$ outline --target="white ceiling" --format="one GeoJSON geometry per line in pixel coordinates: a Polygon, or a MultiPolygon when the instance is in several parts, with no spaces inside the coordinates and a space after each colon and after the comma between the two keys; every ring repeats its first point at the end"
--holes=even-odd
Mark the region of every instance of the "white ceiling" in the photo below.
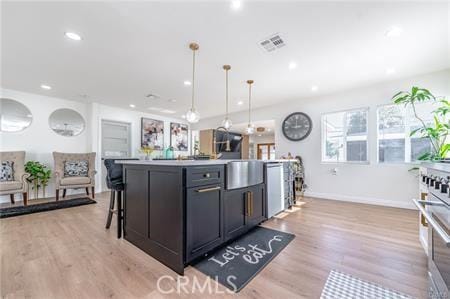
{"type": "MultiPolygon", "coordinates": [[[[274,135],[275,129],[275,121],[273,120],[265,120],[263,121],[254,121],[253,124],[255,126],[255,135],[274,135]],[[256,128],[261,127],[265,128],[264,132],[258,132],[257,133],[256,128]]],[[[248,122],[244,123],[234,124],[233,125],[230,131],[238,133],[246,134],[246,129],[248,125],[248,122]]]]}
{"type": "Polygon", "coordinates": [[[149,106],[176,111],[178,117],[186,111],[190,104],[190,88],[182,84],[191,77],[191,53],[187,46],[191,40],[200,43],[198,62],[197,107],[203,118],[224,114],[224,77],[223,64],[230,64],[231,111],[247,110],[247,79],[254,79],[254,108],[294,99],[317,95],[450,67],[449,2],[366,2],[244,2],[240,11],[231,10],[229,1],[216,3],[196,2],[40,2],[2,2],[2,39],[1,52],[2,87],[81,101],[94,101],[127,108],[129,104],[136,104],[136,110],[147,111],[149,106]],[[259,41],[278,31],[287,45],[272,53],[265,53],[256,45],[259,41]],[[401,27],[404,33],[396,38],[385,37],[386,30],[393,25],[401,27]],[[75,31],[84,39],[78,43],[63,36],[65,31],[75,31]],[[149,100],[144,96],[150,92],[161,96],[160,100],[149,100]],[[52,85],[52,90],[41,90],[40,84],[52,85]],[[395,74],[386,75],[386,68],[395,68],[395,74]],[[294,60],[298,67],[291,71],[288,66],[294,60]],[[318,85],[319,91],[311,92],[312,85],[318,85]],[[238,100],[244,100],[244,105],[237,105],[238,100]]]}

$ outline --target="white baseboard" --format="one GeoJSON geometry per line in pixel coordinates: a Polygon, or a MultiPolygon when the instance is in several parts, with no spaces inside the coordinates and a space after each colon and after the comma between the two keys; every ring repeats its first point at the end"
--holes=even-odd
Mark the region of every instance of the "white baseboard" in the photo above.
{"type": "Polygon", "coordinates": [[[305,196],[334,200],[360,203],[367,204],[384,206],[393,207],[399,208],[414,209],[414,206],[412,202],[396,201],[384,199],[376,198],[364,197],[344,195],[338,194],[328,193],[324,193],[309,191],[305,191],[305,196]]]}

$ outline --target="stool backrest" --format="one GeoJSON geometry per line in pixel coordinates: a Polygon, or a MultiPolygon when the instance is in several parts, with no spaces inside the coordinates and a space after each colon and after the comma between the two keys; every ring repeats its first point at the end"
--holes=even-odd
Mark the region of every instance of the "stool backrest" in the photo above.
{"type": "Polygon", "coordinates": [[[118,183],[122,183],[123,175],[123,168],[122,164],[118,164],[114,162],[117,160],[139,160],[134,158],[125,159],[121,158],[116,158],[118,159],[106,159],[104,160],[104,164],[107,170],[106,182],[108,188],[113,189],[114,187],[113,185],[118,183]]]}

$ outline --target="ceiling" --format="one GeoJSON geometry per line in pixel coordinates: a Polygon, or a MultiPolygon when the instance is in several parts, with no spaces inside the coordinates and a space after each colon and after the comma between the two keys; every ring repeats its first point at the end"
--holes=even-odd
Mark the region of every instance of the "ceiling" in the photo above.
{"type": "MultiPolygon", "coordinates": [[[[254,121],[253,124],[255,127],[255,135],[267,136],[268,135],[274,135],[275,130],[275,121],[273,120],[264,120],[262,121],[254,121]],[[256,128],[264,128],[264,132],[257,132],[256,128]]],[[[248,125],[248,122],[244,123],[234,124],[233,125],[230,131],[238,133],[246,134],[246,129],[248,125]]]]}
{"type": "Polygon", "coordinates": [[[136,110],[156,113],[158,109],[165,109],[164,113],[179,117],[189,109],[191,88],[182,83],[191,79],[192,54],[188,47],[189,42],[196,40],[200,45],[197,61],[197,106],[202,118],[224,114],[225,78],[222,64],[230,64],[230,111],[247,110],[247,79],[255,80],[253,91],[253,107],[261,107],[288,100],[305,98],[388,80],[450,68],[449,6],[448,2],[329,2],[243,2],[240,10],[231,9],[229,1],[211,3],[201,2],[82,2],[6,2],[2,1],[2,32],[1,55],[2,87],[80,101],[93,101],[130,109],[132,103],[136,110]],[[269,54],[259,47],[258,42],[278,32],[287,45],[269,54]],[[403,31],[399,37],[387,37],[386,32],[392,26],[399,26],[403,31]],[[80,33],[82,41],[71,40],[63,35],[68,31],[80,33]],[[147,99],[149,93],[159,95],[160,99],[147,99]],[[52,90],[40,89],[41,84],[50,85],[52,90]],[[295,62],[297,68],[289,69],[290,62],[295,62]]]}

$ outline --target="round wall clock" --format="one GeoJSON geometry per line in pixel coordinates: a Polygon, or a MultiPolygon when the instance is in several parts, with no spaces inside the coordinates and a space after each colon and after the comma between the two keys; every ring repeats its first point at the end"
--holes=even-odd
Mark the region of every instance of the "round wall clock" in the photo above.
{"type": "Polygon", "coordinates": [[[286,138],[292,141],[299,141],[304,139],[311,133],[312,127],[312,123],[311,119],[307,114],[300,112],[296,112],[287,116],[283,122],[282,127],[282,132],[286,138]]]}

